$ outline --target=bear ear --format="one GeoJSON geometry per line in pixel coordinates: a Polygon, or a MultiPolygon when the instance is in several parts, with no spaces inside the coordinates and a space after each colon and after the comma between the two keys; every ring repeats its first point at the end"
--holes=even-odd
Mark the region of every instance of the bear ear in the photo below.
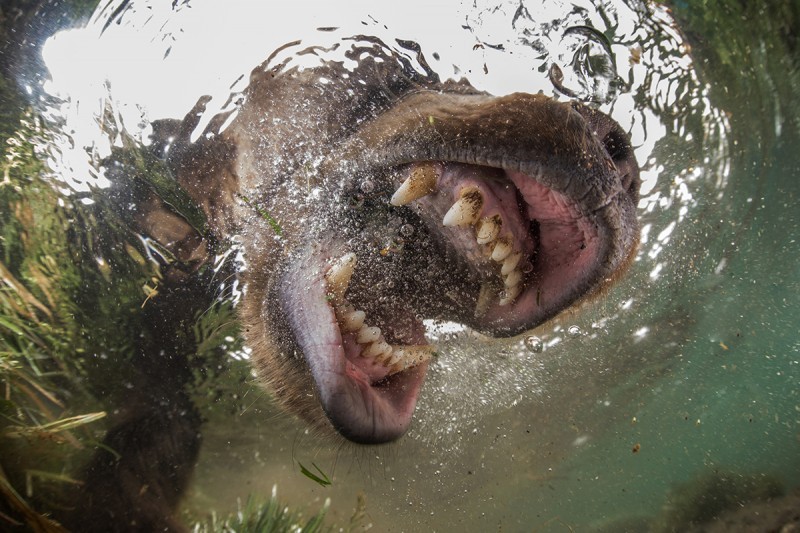
{"type": "Polygon", "coordinates": [[[150,238],[173,258],[168,260],[170,278],[182,279],[190,275],[213,257],[215,244],[230,228],[230,213],[237,183],[233,170],[235,151],[232,143],[220,135],[212,134],[228,116],[215,116],[205,133],[194,143],[191,138],[203,115],[209,98],[202,98],[183,120],[168,119],[153,121],[149,147],[139,146],[118,150],[106,165],[116,186],[114,195],[120,206],[136,205],[134,211],[121,206],[121,211],[130,215],[129,223],[137,232],[150,238]]]}
{"type": "MultiPolygon", "coordinates": [[[[192,144],[191,138],[206,111],[206,106],[212,97],[203,95],[182,120],[170,119],[155,120],[151,124],[152,129],[150,151],[157,157],[165,161],[172,166],[184,157],[184,153],[192,144]]],[[[210,123],[206,133],[212,128],[210,123]]]]}
{"type": "Polygon", "coordinates": [[[210,97],[206,96],[201,98],[183,120],[160,120],[152,122],[151,153],[166,163],[177,185],[203,213],[206,223],[203,238],[207,240],[217,240],[232,231],[231,213],[238,187],[238,180],[235,170],[236,148],[234,142],[221,133],[221,128],[232,112],[221,113],[214,116],[198,137],[196,130],[205,114],[210,97]]]}

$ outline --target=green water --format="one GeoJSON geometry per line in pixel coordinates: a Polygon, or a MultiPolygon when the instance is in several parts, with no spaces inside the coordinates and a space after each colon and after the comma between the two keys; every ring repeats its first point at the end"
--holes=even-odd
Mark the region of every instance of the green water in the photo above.
{"type": "MultiPolygon", "coordinates": [[[[704,175],[695,187],[697,201],[684,223],[678,225],[661,257],[665,264],[657,284],[649,283],[646,291],[630,290],[644,300],[635,319],[626,319],[650,328],[640,343],[630,346],[630,338],[615,339],[636,369],[625,379],[616,382],[603,395],[611,405],[591,407],[579,415],[582,424],[603,427],[602,434],[557,467],[566,477],[550,491],[538,489],[547,503],[540,504],[573,525],[599,523],[608,517],[654,513],[668,501],[665,491],[700,474],[718,470],[773,475],[791,487],[800,483],[800,306],[797,299],[800,268],[798,263],[800,211],[797,204],[800,181],[800,108],[796,103],[800,91],[797,42],[788,32],[788,21],[728,12],[725,8],[710,14],[697,7],[676,10],[687,34],[696,38],[695,57],[702,78],[710,87],[710,101],[723,110],[731,123],[727,141],[730,174],[723,188],[707,187],[717,177],[704,175]],[[631,453],[633,445],[641,444],[638,454],[631,453]]],[[[537,492],[536,483],[513,500],[513,508],[532,510],[530,495],[537,492]]],[[[521,525],[546,517],[537,510],[527,514],[521,525]]],[[[674,167],[682,168],[681,154],[670,154],[674,167]]]]}
{"type": "Polygon", "coordinates": [[[237,396],[238,411],[224,402],[202,405],[204,445],[183,510],[194,517],[231,511],[249,494],[270,495],[274,484],[283,502],[314,512],[330,497],[329,521],[347,525],[361,497],[366,515],[360,522],[376,531],[592,531],[645,531],[664,508],[675,504],[674,487],[720,471],[778,480],[787,490],[800,485],[800,197],[800,6],[775,2],[737,4],[722,2],[674,2],[672,15],[689,47],[679,52],[665,47],[670,41],[661,22],[644,25],[632,45],[642,44],[650,74],[674,81],[663,94],[664,86],[637,79],[635,100],[653,122],[636,124],[642,144],[657,139],[648,160],[641,161],[646,180],[640,212],[644,232],[639,254],[628,275],[606,295],[534,332],[546,345],[542,352],[527,350],[524,337],[483,343],[468,335],[456,335],[441,344],[442,355],[429,378],[410,434],[398,443],[382,448],[359,448],[316,438],[303,424],[280,414],[254,382],[226,383],[226,397],[237,396]],[[334,479],[324,488],[300,473],[300,466],[314,463],[334,479]],[[681,70],[667,70],[668,59],[690,58],[681,70]]]}

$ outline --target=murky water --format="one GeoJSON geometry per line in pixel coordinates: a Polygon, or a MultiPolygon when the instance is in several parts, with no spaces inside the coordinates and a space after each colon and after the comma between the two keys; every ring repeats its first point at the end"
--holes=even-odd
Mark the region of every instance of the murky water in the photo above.
{"type": "MultiPolygon", "coordinates": [[[[800,68],[795,8],[733,8],[724,3],[692,7],[676,1],[673,12],[659,5],[633,2],[492,2],[411,9],[399,17],[369,4],[345,13],[316,8],[269,18],[248,2],[212,6],[196,1],[165,11],[134,1],[120,14],[108,5],[84,29],[60,34],[44,48],[52,80],[30,92],[61,96],[67,103],[46,111],[61,121],[68,144],[51,150],[52,166],[73,190],[107,186],[91,169],[91,156],[101,156],[120,140],[107,135],[110,128],[145,140],[151,119],[183,116],[201,94],[214,94],[209,114],[223,107],[230,92],[244,88],[239,77],[283,44],[301,38],[304,45],[327,45],[357,33],[418,42],[431,67],[445,77],[467,76],[475,86],[499,95],[519,90],[595,102],[630,131],[644,179],[639,212],[642,228],[641,246],[628,274],[608,292],[528,334],[505,340],[483,338],[455,324],[429,324],[429,337],[438,339],[439,353],[426,382],[410,433],[396,444],[374,448],[343,445],[318,438],[301,423],[281,414],[254,382],[236,383],[217,404],[204,405],[203,448],[183,510],[193,517],[229,512],[250,494],[270,495],[274,484],[283,502],[314,511],[330,498],[329,520],[346,525],[362,497],[366,505],[365,524],[379,531],[449,530],[494,531],[625,530],[641,530],[671,502],[670,489],[710,472],[729,471],[776,477],[789,489],[800,484],[800,304],[799,237],[800,68]],[[299,466],[313,463],[333,479],[325,488],[302,474],[299,466]],[[115,127],[99,129],[95,113],[104,107],[115,127]]],[[[290,48],[280,53],[294,61],[304,61],[290,48]]]]}

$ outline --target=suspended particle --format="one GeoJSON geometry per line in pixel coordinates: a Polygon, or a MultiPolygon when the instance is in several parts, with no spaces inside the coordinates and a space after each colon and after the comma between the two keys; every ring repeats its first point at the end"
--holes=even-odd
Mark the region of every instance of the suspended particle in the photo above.
{"type": "Polygon", "coordinates": [[[360,189],[363,193],[368,194],[374,191],[375,187],[375,185],[373,181],[369,180],[364,180],[360,185],[360,189]]]}

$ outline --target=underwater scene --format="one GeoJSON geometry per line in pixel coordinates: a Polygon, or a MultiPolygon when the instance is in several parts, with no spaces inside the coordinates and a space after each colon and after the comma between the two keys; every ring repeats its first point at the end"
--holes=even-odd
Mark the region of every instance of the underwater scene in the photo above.
{"type": "Polygon", "coordinates": [[[800,4],[796,2],[707,2],[614,0],[339,2],[300,1],[278,6],[254,0],[3,0],[0,14],[0,531],[588,531],[592,532],[793,531],[800,529],[800,154],[800,4]]]}

